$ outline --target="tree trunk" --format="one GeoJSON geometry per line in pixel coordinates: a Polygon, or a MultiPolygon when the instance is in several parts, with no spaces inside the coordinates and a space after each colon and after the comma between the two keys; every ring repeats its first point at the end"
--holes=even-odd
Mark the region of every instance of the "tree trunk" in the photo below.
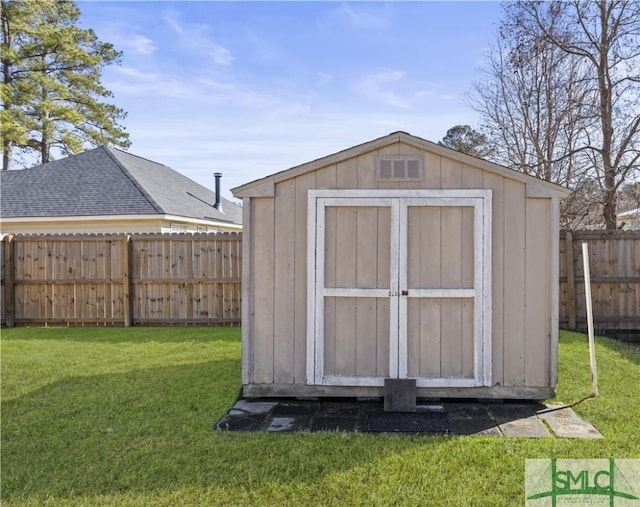
{"type": "Polygon", "coordinates": [[[9,170],[11,165],[11,159],[12,151],[11,144],[9,141],[5,140],[3,147],[3,161],[2,170],[5,171],[9,170]]]}
{"type": "Polygon", "coordinates": [[[50,160],[50,153],[49,146],[48,142],[46,138],[43,133],[42,139],[40,143],[41,163],[42,164],[48,163],[50,160]]]}
{"type": "Polygon", "coordinates": [[[614,137],[613,118],[612,85],[609,69],[609,43],[608,38],[611,29],[608,25],[607,1],[599,0],[598,5],[600,12],[601,35],[598,48],[599,52],[599,60],[597,68],[600,99],[600,114],[602,138],[602,148],[600,152],[602,157],[604,177],[604,192],[603,215],[606,230],[616,230],[616,202],[617,198],[616,179],[618,168],[613,166],[612,161],[613,137],[614,137]]]}
{"type": "MultiPolygon", "coordinates": [[[[11,140],[7,138],[7,134],[5,129],[5,131],[2,149],[3,149],[3,161],[2,170],[5,171],[10,169],[12,156],[12,144],[11,140]]],[[[3,82],[6,88],[8,89],[12,81],[10,61],[3,60],[2,65],[3,76],[4,76],[3,82]]],[[[10,106],[5,99],[3,100],[3,107],[5,111],[10,111],[10,106]]]]}
{"type": "Polygon", "coordinates": [[[616,210],[617,192],[614,190],[605,190],[604,198],[603,211],[603,217],[605,221],[605,226],[607,230],[617,230],[617,223],[616,219],[617,215],[616,210]]]}

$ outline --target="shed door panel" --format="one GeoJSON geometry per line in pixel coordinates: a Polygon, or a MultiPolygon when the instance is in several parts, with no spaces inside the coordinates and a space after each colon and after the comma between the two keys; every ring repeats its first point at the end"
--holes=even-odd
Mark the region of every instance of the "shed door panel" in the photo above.
{"type": "Polygon", "coordinates": [[[324,376],[351,377],[389,377],[389,327],[390,254],[391,248],[390,206],[326,206],[325,211],[324,242],[324,376]]]}
{"type": "Polygon", "coordinates": [[[469,206],[409,206],[407,212],[408,219],[407,236],[407,281],[408,291],[407,314],[407,376],[419,378],[474,378],[474,303],[475,291],[468,290],[474,288],[474,208],[469,206]],[[437,297],[429,290],[442,289],[447,297],[437,297]]]}
{"type": "Polygon", "coordinates": [[[389,377],[389,298],[378,298],[328,297],[325,300],[325,332],[324,355],[324,372],[326,376],[351,377],[389,377]]]}
{"type": "Polygon", "coordinates": [[[443,378],[474,378],[474,301],[469,298],[417,298],[409,298],[408,305],[407,326],[409,330],[407,334],[407,377],[414,378],[438,379],[443,378]]]}

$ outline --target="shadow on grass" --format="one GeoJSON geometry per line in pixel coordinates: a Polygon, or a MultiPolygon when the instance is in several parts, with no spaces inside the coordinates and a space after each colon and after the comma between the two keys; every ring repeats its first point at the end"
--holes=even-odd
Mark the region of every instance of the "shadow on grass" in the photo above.
{"type": "Polygon", "coordinates": [[[346,438],[344,434],[306,434],[230,433],[213,431],[213,427],[234,402],[240,386],[236,380],[240,361],[225,359],[200,364],[139,370],[132,372],[65,379],[2,404],[2,464],[3,500],[37,502],[52,498],[65,499],[88,496],[161,491],[206,485],[219,487],[229,491],[246,486],[249,477],[252,483],[317,481],[320,473],[350,468],[396,451],[410,449],[412,439],[346,438]]]}
{"type": "Polygon", "coordinates": [[[240,341],[240,327],[222,326],[156,326],[110,327],[86,326],[88,327],[19,327],[8,329],[2,329],[1,335],[2,341],[17,340],[43,340],[118,343],[136,342],[134,343],[149,342],[167,343],[174,342],[210,342],[214,341],[235,342],[240,341]]]}
{"type": "MultiPolygon", "coordinates": [[[[637,446],[629,436],[635,428],[636,412],[623,414],[594,403],[588,410],[601,418],[603,413],[610,417],[611,438],[595,441],[574,441],[554,439],[532,439],[417,437],[301,433],[287,434],[215,432],[212,428],[233,403],[239,390],[240,358],[235,357],[188,365],[140,369],[123,373],[67,378],[2,403],[2,500],[8,504],[97,505],[161,505],[284,505],[420,504],[427,505],[514,505],[522,503],[524,458],[637,456],[637,446]]],[[[613,370],[619,364],[612,358],[613,370]]]]}

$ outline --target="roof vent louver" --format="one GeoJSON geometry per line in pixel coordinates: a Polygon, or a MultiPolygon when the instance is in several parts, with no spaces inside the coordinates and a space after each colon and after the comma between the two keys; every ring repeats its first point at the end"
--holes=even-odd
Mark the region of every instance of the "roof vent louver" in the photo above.
{"type": "Polygon", "coordinates": [[[385,155],[376,157],[376,176],[378,181],[421,181],[423,178],[423,170],[424,164],[422,155],[385,155]]]}

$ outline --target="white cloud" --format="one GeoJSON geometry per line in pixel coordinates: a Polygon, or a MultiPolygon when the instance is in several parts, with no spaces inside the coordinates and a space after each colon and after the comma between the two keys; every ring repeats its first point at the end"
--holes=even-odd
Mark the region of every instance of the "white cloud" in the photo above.
{"type": "Polygon", "coordinates": [[[353,85],[354,89],[379,105],[400,109],[413,109],[425,104],[428,99],[435,96],[434,90],[438,87],[436,83],[412,79],[410,75],[403,71],[397,70],[383,70],[367,74],[355,81],[353,85]]]}
{"type": "Polygon", "coordinates": [[[395,84],[399,84],[405,78],[406,73],[402,71],[387,70],[367,75],[363,77],[355,83],[355,89],[363,93],[369,98],[384,105],[404,109],[408,109],[411,105],[409,100],[392,89],[395,84]]]}
{"type": "Polygon", "coordinates": [[[169,28],[177,37],[176,43],[182,47],[198,54],[213,61],[216,65],[225,66],[229,65],[235,60],[231,50],[214,41],[209,34],[210,29],[208,25],[191,23],[192,24],[183,24],[178,14],[171,12],[164,12],[163,19],[169,28]]]}
{"type": "Polygon", "coordinates": [[[354,6],[354,4],[344,4],[333,11],[333,15],[353,28],[371,30],[388,28],[389,24],[389,13],[386,8],[381,12],[379,6],[372,7],[354,6]]]}
{"type": "Polygon", "coordinates": [[[135,34],[121,41],[120,44],[124,49],[128,48],[138,54],[146,56],[153,54],[157,49],[157,48],[153,41],[145,36],[140,34],[135,34]]]}
{"type": "Polygon", "coordinates": [[[130,57],[132,53],[136,55],[149,56],[156,52],[158,48],[153,40],[145,35],[137,32],[139,27],[121,22],[113,22],[107,21],[96,29],[99,34],[100,39],[108,41],[114,45],[116,49],[124,52],[126,57],[130,57]]]}
{"type": "Polygon", "coordinates": [[[151,100],[155,98],[170,99],[174,105],[181,104],[196,108],[217,108],[245,110],[262,110],[277,111],[279,115],[287,111],[298,111],[308,109],[303,95],[297,95],[278,88],[272,89],[262,86],[238,82],[230,78],[215,78],[208,75],[180,75],[164,71],[152,70],[146,71],[136,67],[120,66],[110,69],[109,78],[105,80],[105,85],[122,99],[126,97],[139,99],[146,98],[151,100]]]}

